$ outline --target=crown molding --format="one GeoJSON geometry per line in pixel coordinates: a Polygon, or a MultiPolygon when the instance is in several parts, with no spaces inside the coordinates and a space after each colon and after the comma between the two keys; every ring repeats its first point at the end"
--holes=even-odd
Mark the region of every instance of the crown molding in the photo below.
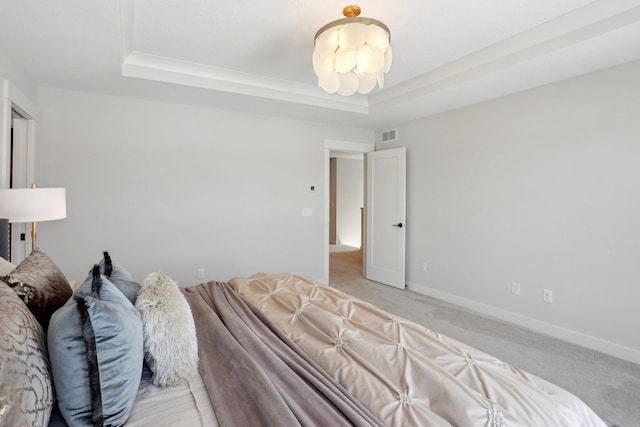
{"type": "Polygon", "coordinates": [[[152,55],[134,51],[125,58],[122,67],[122,74],[127,77],[131,77],[233,93],[260,97],[356,113],[365,114],[369,112],[367,99],[363,97],[333,97],[313,87],[261,76],[239,72],[227,69],[170,58],[152,55]]]}

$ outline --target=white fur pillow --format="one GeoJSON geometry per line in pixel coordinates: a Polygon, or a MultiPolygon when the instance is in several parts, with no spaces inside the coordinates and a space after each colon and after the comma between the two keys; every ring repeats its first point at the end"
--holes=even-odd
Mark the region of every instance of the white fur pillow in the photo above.
{"type": "Polygon", "coordinates": [[[145,278],[139,291],[135,305],[142,315],[144,335],[145,360],[153,372],[153,383],[158,386],[173,386],[184,382],[197,371],[198,361],[198,351],[195,327],[190,307],[175,281],[162,273],[151,273],[145,278]]]}

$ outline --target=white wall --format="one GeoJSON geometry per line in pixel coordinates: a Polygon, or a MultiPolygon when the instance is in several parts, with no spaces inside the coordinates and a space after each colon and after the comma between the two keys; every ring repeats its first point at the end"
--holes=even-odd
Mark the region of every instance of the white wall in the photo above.
{"type": "Polygon", "coordinates": [[[364,175],[363,159],[357,159],[337,157],[337,201],[336,205],[337,209],[336,215],[337,233],[337,238],[342,244],[359,248],[361,243],[361,209],[363,206],[363,189],[364,175]]]}
{"type": "Polygon", "coordinates": [[[314,278],[323,278],[323,216],[324,142],[326,138],[360,142],[372,142],[374,132],[235,112],[52,89],[41,89],[39,93],[41,116],[38,126],[37,172],[40,186],[62,186],[67,188],[67,219],[39,224],[39,245],[57,261],[70,279],[82,280],[105,248],[140,280],[148,273],[159,270],[171,275],[184,286],[199,283],[197,268],[205,268],[207,280],[226,280],[232,277],[260,272],[291,272],[314,278]],[[313,217],[301,217],[301,208],[313,208],[313,217]],[[309,192],[307,185],[315,185],[318,191],[309,192]]]}
{"type": "Polygon", "coordinates": [[[407,276],[409,288],[476,309],[640,363],[640,309],[640,133],[640,61],[631,64],[398,126],[399,143],[378,145],[378,149],[406,146],[408,151],[407,276]],[[550,305],[541,301],[544,288],[553,290],[554,303],[550,305]],[[521,296],[511,295],[512,280],[521,283],[521,296]],[[427,274],[419,271],[422,260],[428,262],[427,274]]]}
{"type": "Polygon", "coordinates": [[[19,89],[24,96],[34,103],[37,101],[37,88],[28,74],[20,67],[17,64],[6,52],[5,48],[0,43],[0,82],[4,79],[8,79],[15,88],[19,89]]]}

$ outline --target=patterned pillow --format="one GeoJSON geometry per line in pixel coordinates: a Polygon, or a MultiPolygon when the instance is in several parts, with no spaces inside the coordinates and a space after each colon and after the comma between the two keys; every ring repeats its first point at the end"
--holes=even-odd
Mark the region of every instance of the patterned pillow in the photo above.
{"type": "Polygon", "coordinates": [[[143,333],[141,315],[130,302],[100,271],[96,264],[92,272],[89,294],[76,294],[52,316],[48,334],[48,344],[53,377],[60,411],[69,425],[79,426],[102,425],[123,425],[129,416],[138,391],[143,365],[143,333]]]}
{"type": "Polygon", "coordinates": [[[54,262],[42,251],[36,249],[9,274],[0,278],[5,283],[10,286],[29,308],[46,331],[51,315],[71,297],[72,291],[67,279],[54,262]]]}
{"type": "Polygon", "coordinates": [[[34,316],[16,294],[5,283],[0,283],[0,353],[0,426],[20,426],[47,425],[53,405],[53,397],[52,380],[48,358],[45,333],[34,316]]]}

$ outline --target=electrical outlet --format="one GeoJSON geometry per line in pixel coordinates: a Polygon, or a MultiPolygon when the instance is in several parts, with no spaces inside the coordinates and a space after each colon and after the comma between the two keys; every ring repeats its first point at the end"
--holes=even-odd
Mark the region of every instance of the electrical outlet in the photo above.
{"type": "Polygon", "coordinates": [[[204,279],[205,277],[205,269],[203,268],[198,268],[197,274],[199,279],[204,279]]]}
{"type": "Polygon", "coordinates": [[[553,293],[552,291],[548,289],[544,289],[543,292],[543,300],[545,303],[552,304],[553,302],[553,293]]]}
{"type": "Polygon", "coordinates": [[[512,282],[511,285],[511,293],[515,295],[520,295],[521,291],[521,287],[520,283],[516,282],[512,282]]]}
{"type": "Polygon", "coordinates": [[[424,260],[421,264],[421,271],[426,273],[428,268],[427,264],[424,260]]]}

